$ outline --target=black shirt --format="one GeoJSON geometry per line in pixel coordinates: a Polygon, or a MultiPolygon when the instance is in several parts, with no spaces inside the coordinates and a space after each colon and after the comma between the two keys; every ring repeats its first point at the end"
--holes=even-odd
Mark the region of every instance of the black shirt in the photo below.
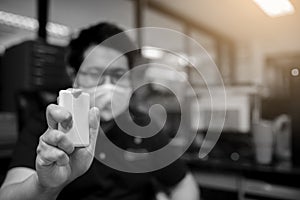
{"type": "MultiPolygon", "coordinates": [[[[155,193],[153,183],[157,183],[160,185],[167,187],[172,187],[181,181],[186,174],[186,167],[179,159],[166,167],[153,172],[141,173],[133,173],[123,172],[109,167],[96,159],[94,159],[91,166],[87,172],[76,179],[62,190],[58,198],[59,199],[80,199],[91,200],[95,199],[102,200],[141,200],[153,199],[155,193]]],[[[46,129],[46,120],[43,112],[31,117],[32,118],[20,134],[18,140],[13,156],[10,168],[19,167],[27,167],[33,169],[35,169],[36,150],[40,135],[43,134],[46,129]]],[[[113,143],[124,149],[137,149],[142,148],[147,149],[150,151],[161,147],[167,143],[168,139],[164,134],[157,134],[151,138],[147,138],[137,145],[134,141],[134,137],[124,133],[115,123],[112,128],[108,130],[105,134],[113,143]]],[[[110,156],[110,152],[106,152],[106,156],[110,156]]],[[[100,132],[97,138],[101,137],[100,132]]]]}

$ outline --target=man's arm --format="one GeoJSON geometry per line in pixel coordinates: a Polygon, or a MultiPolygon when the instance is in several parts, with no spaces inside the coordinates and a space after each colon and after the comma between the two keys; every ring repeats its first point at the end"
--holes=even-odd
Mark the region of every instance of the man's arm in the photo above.
{"type": "Polygon", "coordinates": [[[46,199],[56,199],[62,189],[65,186],[86,172],[89,168],[93,159],[98,132],[99,118],[99,110],[95,108],[90,109],[89,116],[89,123],[90,129],[89,134],[90,141],[88,146],[83,148],[75,148],[74,145],[66,135],[66,134],[56,129],[59,123],[63,124],[67,127],[71,127],[72,121],[70,113],[62,107],[55,105],[51,105],[47,107],[46,117],[47,116],[48,129],[40,136],[38,145],[36,151],[37,152],[35,164],[35,170],[23,167],[15,167],[8,171],[5,181],[0,190],[0,200],[8,200],[46,199]]]}
{"type": "Polygon", "coordinates": [[[200,193],[196,182],[192,174],[188,173],[178,184],[171,189],[170,198],[172,200],[180,200],[184,199],[189,200],[199,200],[200,198],[200,193]]]}
{"type": "Polygon", "coordinates": [[[37,176],[36,171],[28,168],[20,167],[10,169],[8,172],[6,178],[0,190],[0,199],[3,200],[37,200],[41,199],[50,200],[55,199],[58,195],[62,188],[46,188],[40,185],[37,176]]]}

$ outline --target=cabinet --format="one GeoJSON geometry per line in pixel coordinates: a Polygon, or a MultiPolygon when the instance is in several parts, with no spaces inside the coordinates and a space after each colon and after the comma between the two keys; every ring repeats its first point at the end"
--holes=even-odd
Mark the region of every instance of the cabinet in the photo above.
{"type": "Polygon", "coordinates": [[[1,110],[8,111],[15,111],[15,95],[21,90],[58,90],[62,88],[65,88],[71,85],[71,81],[67,74],[64,60],[65,52],[65,48],[63,47],[47,44],[46,42],[38,40],[34,40],[30,41],[26,41],[11,47],[7,49],[3,57],[3,64],[0,75],[1,87],[1,110]]]}

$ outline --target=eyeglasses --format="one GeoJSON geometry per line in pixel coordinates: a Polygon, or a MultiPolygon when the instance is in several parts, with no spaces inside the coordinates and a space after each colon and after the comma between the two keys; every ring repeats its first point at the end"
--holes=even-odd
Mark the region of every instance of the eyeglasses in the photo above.
{"type": "Polygon", "coordinates": [[[125,84],[129,82],[129,76],[127,75],[123,77],[122,77],[127,71],[128,70],[116,68],[118,69],[107,69],[104,71],[102,71],[98,69],[93,68],[93,69],[85,71],[82,70],[78,71],[76,81],[77,85],[86,88],[98,86],[103,84],[108,81],[110,81],[110,83],[115,84],[119,81],[120,84],[125,84]]]}

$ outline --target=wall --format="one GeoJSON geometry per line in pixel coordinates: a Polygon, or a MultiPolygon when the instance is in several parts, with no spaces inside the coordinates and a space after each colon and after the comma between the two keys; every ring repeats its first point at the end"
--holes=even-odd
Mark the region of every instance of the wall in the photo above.
{"type": "MultiPolygon", "coordinates": [[[[134,28],[134,9],[133,1],[125,0],[115,0],[111,1],[103,0],[91,0],[87,1],[77,0],[49,0],[49,21],[65,25],[69,27],[73,30],[77,30],[95,23],[102,21],[109,21],[120,25],[125,28],[134,28]]],[[[2,0],[0,3],[0,10],[12,13],[29,17],[36,18],[37,10],[36,0],[28,0],[24,1],[14,0],[2,0]]],[[[31,31],[26,31],[17,28],[11,27],[9,32],[7,32],[7,28],[0,24],[0,46],[4,47],[8,47],[23,40],[30,38],[35,38],[36,33],[31,31]]],[[[54,38],[50,38],[51,42],[63,45],[67,44],[68,37],[64,39],[54,38]]]]}
{"type": "Polygon", "coordinates": [[[293,54],[300,53],[300,41],[296,40],[292,46],[289,41],[285,41],[284,38],[282,40],[272,41],[271,39],[261,40],[255,39],[257,40],[240,41],[236,41],[236,65],[237,73],[236,79],[238,83],[246,83],[263,84],[265,76],[264,73],[265,62],[267,56],[278,55],[283,55],[291,53],[293,54]]]}

